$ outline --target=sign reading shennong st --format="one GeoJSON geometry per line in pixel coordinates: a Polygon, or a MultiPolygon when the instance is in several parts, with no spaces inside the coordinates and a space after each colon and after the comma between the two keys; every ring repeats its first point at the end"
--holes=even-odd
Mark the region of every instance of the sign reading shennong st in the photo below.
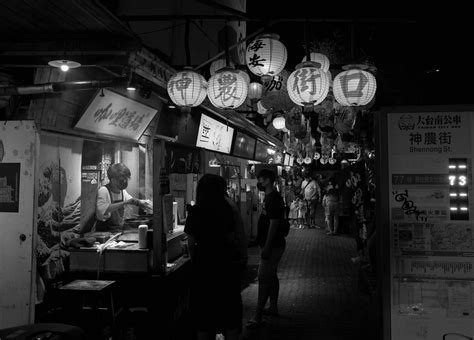
{"type": "Polygon", "coordinates": [[[412,113],[390,114],[389,119],[391,146],[391,152],[396,154],[428,155],[433,154],[448,154],[446,153],[462,154],[470,152],[470,144],[465,141],[469,138],[470,112],[427,112],[425,113],[412,113]]]}

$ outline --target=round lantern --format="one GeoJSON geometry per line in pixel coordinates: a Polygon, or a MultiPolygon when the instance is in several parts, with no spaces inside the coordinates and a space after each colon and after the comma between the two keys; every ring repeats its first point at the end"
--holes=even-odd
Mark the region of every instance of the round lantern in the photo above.
{"type": "Polygon", "coordinates": [[[233,67],[235,66],[233,62],[231,61],[229,61],[229,65],[228,66],[225,58],[220,58],[213,61],[210,66],[210,74],[211,76],[215,74],[218,71],[226,67],[233,67]]]}
{"type": "Polygon", "coordinates": [[[279,115],[273,119],[272,124],[277,130],[283,130],[281,129],[285,128],[285,117],[281,115],[279,115]]]}
{"type": "Polygon", "coordinates": [[[319,152],[315,152],[314,155],[313,159],[314,158],[316,160],[318,160],[321,156],[319,152]]]}
{"type": "Polygon", "coordinates": [[[330,165],[334,165],[336,163],[336,159],[335,159],[331,157],[328,161],[330,165]]]}
{"type": "Polygon", "coordinates": [[[253,82],[249,84],[248,91],[248,97],[252,100],[258,100],[262,97],[263,91],[263,85],[259,83],[255,82],[253,82]]]}
{"type": "Polygon", "coordinates": [[[265,34],[258,37],[247,46],[246,53],[246,63],[250,71],[256,75],[264,78],[265,79],[276,75],[282,71],[287,61],[287,52],[286,48],[279,40],[279,36],[275,34],[265,34]]]}
{"type": "Polygon", "coordinates": [[[237,71],[244,79],[247,85],[248,87],[250,83],[250,78],[249,74],[245,71],[240,69],[237,69],[237,71]]]}
{"type": "MultiPolygon", "coordinates": [[[[316,67],[321,69],[325,72],[328,72],[330,66],[330,62],[327,56],[323,54],[314,52],[310,52],[310,61],[314,62],[316,63],[316,67]]],[[[307,61],[306,56],[302,59],[302,63],[303,62],[307,61]]]]}
{"type": "Polygon", "coordinates": [[[189,110],[192,107],[198,106],[203,102],[206,97],[207,89],[207,82],[203,76],[191,70],[186,70],[179,72],[170,78],[167,85],[167,90],[171,100],[178,106],[189,110]]]}
{"type": "Polygon", "coordinates": [[[328,158],[326,157],[321,157],[320,159],[320,163],[324,165],[328,163],[328,158]]]}
{"type": "Polygon", "coordinates": [[[314,62],[309,61],[298,64],[295,71],[288,76],[287,87],[289,96],[293,102],[300,106],[311,107],[320,103],[325,99],[329,91],[329,78],[327,74],[317,67],[314,62]]]}
{"type": "Polygon", "coordinates": [[[340,105],[347,106],[362,106],[368,104],[374,97],[376,90],[376,78],[370,73],[360,69],[350,69],[340,73],[334,78],[333,85],[333,91],[335,99],[340,105]]]}
{"type": "Polygon", "coordinates": [[[297,161],[297,163],[301,165],[303,162],[303,158],[302,157],[298,157],[296,161],[297,161]]]}
{"type": "Polygon", "coordinates": [[[304,161],[305,164],[311,164],[312,162],[312,158],[308,156],[306,157],[305,157],[303,161],[304,161]]]}
{"type": "Polygon", "coordinates": [[[242,105],[246,98],[248,89],[247,85],[244,79],[236,70],[229,68],[225,68],[218,71],[209,79],[207,93],[209,99],[215,107],[223,109],[233,109],[242,105]]]}

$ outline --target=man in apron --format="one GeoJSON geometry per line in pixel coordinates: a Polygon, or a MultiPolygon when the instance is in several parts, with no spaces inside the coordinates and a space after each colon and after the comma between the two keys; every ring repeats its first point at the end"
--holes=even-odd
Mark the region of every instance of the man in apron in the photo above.
{"type": "Polygon", "coordinates": [[[140,200],[132,197],[126,190],[131,174],[130,169],[122,163],[114,163],[108,168],[107,173],[110,182],[106,185],[99,188],[96,203],[96,221],[92,230],[97,232],[118,230],[122,228],[124,223],[124,209],[125,205],[131,205],[140,206],[140,200]]]}

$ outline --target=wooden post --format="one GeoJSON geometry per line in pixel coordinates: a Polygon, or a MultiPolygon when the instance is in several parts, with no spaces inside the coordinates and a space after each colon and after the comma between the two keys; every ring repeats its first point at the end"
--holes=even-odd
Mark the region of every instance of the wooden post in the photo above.
{"type": "Polygon", "coordinates": [[[153,145],[153,228],[153,267],[155,271],[158,271],[163,274],[166,272],[167,260],[167,242],[166,235],[163,228],[162,194],[161,185],[162,180],[161,175],[161,171],[165,164],[165,140],[154,140],[153,145]]]}

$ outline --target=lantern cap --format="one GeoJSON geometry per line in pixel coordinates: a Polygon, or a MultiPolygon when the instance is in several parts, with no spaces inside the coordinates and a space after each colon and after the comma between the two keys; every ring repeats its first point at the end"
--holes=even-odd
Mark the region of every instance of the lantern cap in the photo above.
{"type": "Polygon", "coordinates": [[[274,33],[264,33],[256,37],[256,41],[257,39],[268,38],[278,40],[280,39],[280,36],[278,34],[274,33]]]}
{"type": "Polygon", "coordinates": [[[304,61],[296,65],[295,69],[299,69],[305,67],[311,67],[315,68],[320,69],[317,63],[313,61],[304,61]]]}
{"type": "Polygon", "coordinates": [[[228,72],[239,73],[239,70],[236,70],[234,67],[230,66],[226,66],[220,69],[215,72],[216,73],[228,72]]]}
{"type": "Polygon", "coordinates": [[[365,64],[359,63],[355,63],[353,64],[349,64],[342,66],[342,69],[345,70],[350,70],[354,69],[361,70],[368,70],[369,68],[369,66],[365,64]]]}
{"type": "Polygon", "coordinates": [[[190,66],[185,66],[184,65],[183,70],[188,71],[194,71],[194,68],[190,66]]]}

